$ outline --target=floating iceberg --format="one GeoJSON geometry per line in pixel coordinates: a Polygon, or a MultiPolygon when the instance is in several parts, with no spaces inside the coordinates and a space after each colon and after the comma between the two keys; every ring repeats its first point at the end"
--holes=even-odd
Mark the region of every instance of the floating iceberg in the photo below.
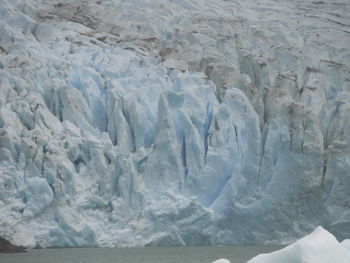
{"type": "Polygon", "coordinates": [[[344,247],[350,251],[350,239],[345,239],[347,240],[343,240],[341,243],[344,247]]]}
{"type": "Polygon", "coordinates": [[[247,262],[250,263],[270,263],[274,262],[287,263],[331,263],[346,263],[350,262],[350,251],[344,248],[333,235],[321,227],[317,227],[311,234],[282,249],[272,253],[259,255],[247,262]]]}

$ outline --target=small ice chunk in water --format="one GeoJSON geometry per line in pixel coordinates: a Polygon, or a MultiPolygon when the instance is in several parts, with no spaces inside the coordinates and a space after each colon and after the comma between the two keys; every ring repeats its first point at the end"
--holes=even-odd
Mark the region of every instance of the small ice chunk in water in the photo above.
{"type": "Polygon", "coordinates": [[[226,259],[222,258],[220,259],[219,259],[211,263],[230,263],[230,261],[226,259]]]}

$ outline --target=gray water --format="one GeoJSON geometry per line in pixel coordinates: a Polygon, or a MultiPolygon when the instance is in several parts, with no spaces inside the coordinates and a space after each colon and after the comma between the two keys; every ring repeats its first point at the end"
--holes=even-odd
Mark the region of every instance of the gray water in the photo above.
{"type": "Polygon", "coordinates": [[[224,258],[228,259],[233,263],[244,263],[256,255],[262,253],[268,253],[280,249],[281,246],[227,246],[223,247],[174,247],[140,248],[88,248],[54,249],[35,249],[31,250],[27,253],[11,254],[0,254],[0,263],[209,263],[219,258],[224,258]]]}

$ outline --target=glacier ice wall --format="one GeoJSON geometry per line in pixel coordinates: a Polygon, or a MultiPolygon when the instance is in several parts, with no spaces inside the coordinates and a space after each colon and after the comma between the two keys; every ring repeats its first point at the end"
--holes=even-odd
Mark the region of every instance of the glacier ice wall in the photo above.
{"type": "Polygon", "coordinates": [[[0,234],[18,244],[30,246],[139,246],[291,242],[321,224],[341,239],[350,236],[350,5],[346,0],[323,1],[250,1],[171,0],[167,1],[74,0],[40,1],[2,0],[0,4],[0,234]]]}

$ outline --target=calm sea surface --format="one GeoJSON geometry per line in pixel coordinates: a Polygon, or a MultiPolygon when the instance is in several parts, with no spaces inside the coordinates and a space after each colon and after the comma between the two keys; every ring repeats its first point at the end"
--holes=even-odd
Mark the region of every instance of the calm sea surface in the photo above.
{"type": "Polygon", "coordinates": [[[0,263],[209,263],[219,258],[227,258],[233,263],[244,263],[251,258],[260,253],[267,253],[282,248],[281,246],[226,246],[224,247],[168,247],[146,248],[83,248],[61,249],[37,249],[31,250],[27,253],[13,254],[0,254],[0,263]]]}

